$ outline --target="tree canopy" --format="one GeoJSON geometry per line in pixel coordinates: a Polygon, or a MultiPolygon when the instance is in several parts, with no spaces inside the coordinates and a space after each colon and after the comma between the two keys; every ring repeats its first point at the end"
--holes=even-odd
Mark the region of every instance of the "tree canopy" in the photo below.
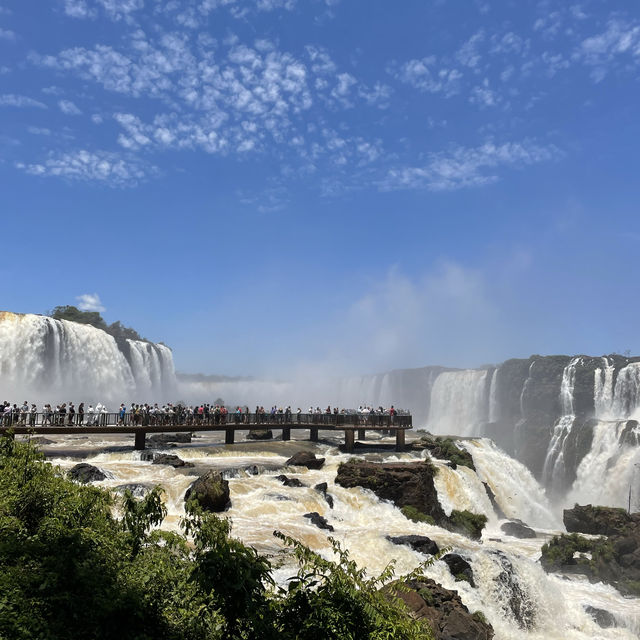
{"type": "Polygon", "coordinates": [[[105,331],[111,335],[117,340],[122,339],[127,339],[147,341],[146,338],[141,337],[139,333],[134,329],[123,325],[120,321],[116,321],[108,325],[99,312],[91,311],[83,311],[72,305],[65,305],[61,306],[57,306],[48,314],[53,318],[59,320],[67,320],[84,324],[88,324],[105,331]]]}

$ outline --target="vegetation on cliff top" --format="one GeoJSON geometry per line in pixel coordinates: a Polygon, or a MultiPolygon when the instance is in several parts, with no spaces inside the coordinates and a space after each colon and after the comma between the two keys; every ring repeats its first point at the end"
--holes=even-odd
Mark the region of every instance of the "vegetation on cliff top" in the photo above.
{"type": "Polygon", "coordinates": [[[411,618],[398,600],[380,589],[392,581],[392,565],[378,578],[368,579],[336,542],[332,542],[338,561],[328,561],[295,541],[279,534],[301,567],[286,589],[275,586],[269,561],[230,535],[231,522],[200,510],[196,502],[188,503],[180,534],[157,529],[166,514],[159,487],[139,501],[127,494],[120,501],[105,489],[73,483],[59,469],[47,463],[33,445],[0,438],[0,637],[21,640],[36,638],[58,639],[215,640],[305,640],[432,639],[428,625],[411,618]]]}

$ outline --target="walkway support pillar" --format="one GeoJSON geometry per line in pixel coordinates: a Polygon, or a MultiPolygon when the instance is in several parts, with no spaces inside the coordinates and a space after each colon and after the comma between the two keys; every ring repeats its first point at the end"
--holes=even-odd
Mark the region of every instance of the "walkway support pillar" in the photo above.
{"type": "Polygon", "coordinates": [[[364,441],[366,438],[366,429],[362,428],[361,428],[359,429],[358,430],[358,440],[364,441]]]}
{"type": "Polygon", "coordinates": [[[405,447],[405,429],[396,429],[396,451],[403,451],[405,447]]]}
{"type": "Polygon", "coordinates": [[[318,428],[310,428],[310,441],[312,441],[317,442],[319,438],[318,433],[318,428]]]}
{"type": "Polygon", "coordinates": [[[291,437],[291,429],[288,427],[283,427],[282,430],[282,440],[285,441],[289,441],[291,437]]]}
{"type": "Polygon", "coordinates": [[[146,433],[145,431],[135,431],[135,440],[134,444],[135,450],[139,450],[141,451],[145,449],[146,433]]]}
{"type": "Polygon", "coordinates": [[[348,453],[352,453],[354,449],[354,429],[345,429],[345,451],[348,453]]]}
{"type": "Polygon", "coordinates": [[[234,437],[235,433],[234,429],[228,428],[225,431],[225,444],[229,445],[234,443],[234,437]]]}

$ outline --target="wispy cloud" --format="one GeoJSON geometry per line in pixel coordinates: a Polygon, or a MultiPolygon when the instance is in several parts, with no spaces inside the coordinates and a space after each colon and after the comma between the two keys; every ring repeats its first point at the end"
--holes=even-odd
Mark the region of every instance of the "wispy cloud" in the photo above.
{"type": "Polygon", "coordinates": [[[103,305],[97,292],[92,294],[83,294],[76,297],[78,304],[78,308],[83,311],[90,311],[103,312],[107,310],[103,305]]]}
{"type": "Polygon", "coordinates": [[[23,107],[32,107],[45,109],[48,107],[43,103],[41,102],[26,96],[14,94],[5,94],[0,96],[0,106],[23,107]]]}
{"type": "Polygon", "coordinates": [[[121,187],[134,186],[150,175],[154,175],[158,170],[154,167],[146,165],[136,158],[123,156],[116,153],[103,151],[97,152],[92,152],[85,150],[80,150],[74,152],[51,154],[48,159],[41,163],[27,164],[18,162],[16,166],[30,174],[41,176],[55,176],[78,181],[94,181],[113,187],[121,187]]]}
{"type": "Polygon", "coordinates": [[[12,41],[16,39],[16,34],[12,30],[0,28],[0,40],[3,40],[12,41]]]}
{"type": "Polygon", "coordinates": [[[402,189],[426,189],[432,191],[441,191],[485,185],[499,180],[496,170],[500,168],[530,165],[551,160],[560,156],[560,151],[554,146],[541,146],[530,142],[497,144],[488,142],[481,146],[473,148],[458,147],[449,152],[431,154],[426,165],[419,167],[408,167],[391,170],[380,186],[385,190],[402,189]]]}
{"type": "Polygon", "coordinates": [[[70,100],[61,100],[57,103],[60,109],[64,114],[69,115],[81,115],[82,111],[70,100]]]}
{"type": "Polygon", "coordinates": [[[395,75],[400,81],[409,84],[422,92],[438,93],[442,92],[446,96],[452,96],[460,91],[460,80],[463,74],[459,70],[445,66],[439,66],[435,56],[429,56],[421,59],[413,59],[401,65],[395,75]]]}

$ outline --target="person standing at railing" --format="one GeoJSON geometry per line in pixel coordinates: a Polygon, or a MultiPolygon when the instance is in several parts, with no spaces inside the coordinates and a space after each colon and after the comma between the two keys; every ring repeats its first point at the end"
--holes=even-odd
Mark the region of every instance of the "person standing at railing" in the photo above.
{"type": "Polygon", "coordinates": [[[77,425],[79,426],[83,426],[84,422],[84,417],[85,411],[84,404],[85,403],[81,402],[78,407],[77,416],[77,425]]]}
{"type": "Polygon", "coordinates": [[[34,427],[36,426],[37,416],[37,407],[34,403],[33,405],[32,403],[29,415],[29,425],[30,427],[34,427]]]}
{"type": "Polygon", "coordinates": [[[69,427],[74,425],[75,417],[75,412],[76,414],[75,408],[72,402],[69,403],[68,415],[68,419],[67,423],[69,427]]]}

